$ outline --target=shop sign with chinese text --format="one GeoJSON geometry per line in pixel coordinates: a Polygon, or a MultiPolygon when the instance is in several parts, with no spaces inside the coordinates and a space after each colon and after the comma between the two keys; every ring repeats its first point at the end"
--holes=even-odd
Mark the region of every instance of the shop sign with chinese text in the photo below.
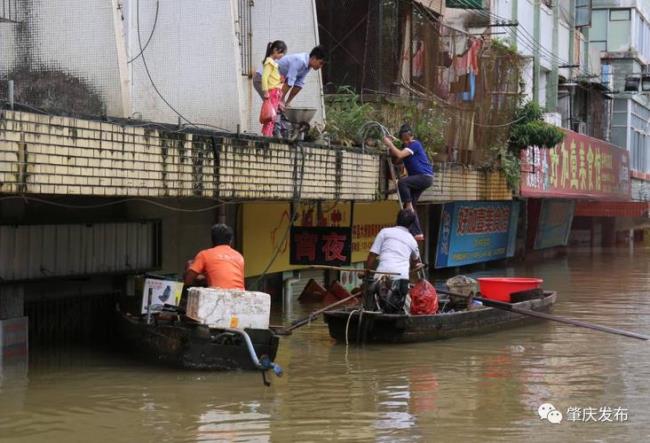
{"type": "Polygon", "coordinates": [[[290,264],[295,265],[323,265],[336,266],[349,265],[351,260],[352,240],[352,235],[351,228],[331,227],[304,227],[292,226],[290,234],[290,264]]]}
{"type": "Polygon", "coordinates": [[[628,152],[612,144],[581,134],[566,130],[566,135],[562,143],[551,149],[531,147],[522,152],[521,196],[526,197],[535,197],[539,198],[552,197],[576,198],[611,199],[629,200],[631,191],[628,152]]]}
{"type": "Polygon", "coordinates": [[[436,268],[443,268],[490,261],[514,256],[519,208],[519,202],[511,201],[480,201],[478,202],[454,202],[443,205],[436,254],[436,268]]]}

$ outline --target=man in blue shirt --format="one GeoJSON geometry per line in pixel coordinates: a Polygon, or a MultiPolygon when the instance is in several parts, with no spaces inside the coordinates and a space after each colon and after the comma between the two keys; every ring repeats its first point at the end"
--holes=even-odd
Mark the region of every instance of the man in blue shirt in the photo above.
{"type": "MultiPolygon", "coordinates": [[[[277,61],[280,73],[285,79],[283,87],[282,101],[284,106],[288,105],[304,86],[306,77],[310,70],[320,70],[324,64],[327,54],[325,48],[319,45],[313,48],[310,53],[299,53],[286,55],[277,61]],[[288,100],[286,97],[289,92],[288,100]]],[[[256,90],[263,99],[263,92],[261,86],[261,69],[258,69],[253,79],[253,84],[256,90]]]]}
{"type": "MultiPolygon", "coordinates": [[[[392,142],[391,137],[385,137],[384,141],[395,164],[403,163],[408,174],[409,175],[398,180],[398,189],[404,208],[415,212],[414,206],[421,195],[433,182],[433,167],[420,141],[416,140],[410,127],[408,124],[403,124],[399,131],[399,137],[402,141],[403,149],[398,149],[392,142]]],[[[416,213],[414,222],[409,229],[417,241],[424,241],[423,233],[416,213]]]]}

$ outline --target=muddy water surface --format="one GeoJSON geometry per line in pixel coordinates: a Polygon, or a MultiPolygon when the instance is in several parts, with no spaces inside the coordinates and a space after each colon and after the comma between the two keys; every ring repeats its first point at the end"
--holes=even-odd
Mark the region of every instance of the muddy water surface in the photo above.
{"type": "MultiPolygon", "coordinates": [[[[540,323],[513,330],[443,342],[397,346],[369,346],[359,349],[333,344],[324,325],[318,322],[283,340],[277,361],[285,368],[285,376],[265,389],[259,375],[245,373],[219,374],[174,371],[147,366],[104,350],[34,350],[28,370],[6,368],[0,380],[0,440],[9,442],[192,441],[376,441],[650,441],[650,343],[552,323],[540,323]],[[564,415],[562,423],[552,424],[538,418],[537,408],[548,401],[564,415]]],[[[488,271],[493,274],[539,276],[561,295],[553,313],[650,334],[650,249],[573,250],[567,258],[550,260],[540,264],[488,271]]],[[[295,318],[304,314],[296,307],[295,318]]]]}

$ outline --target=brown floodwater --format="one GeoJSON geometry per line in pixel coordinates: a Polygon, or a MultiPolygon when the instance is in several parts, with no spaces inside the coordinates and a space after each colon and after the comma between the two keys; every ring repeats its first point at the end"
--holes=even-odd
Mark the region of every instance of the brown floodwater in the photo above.
{"type": "MultiPolygon", "coordinates": [[[[96,442],[285,441],[468,441],[650,441],[650,343],[549,322],[484,335],[430,343],[356,348],[332,343],[323,322],[317,322],[282,340],[278,360],[286,374],[266,389],[257,373],[208,373],[176,371],[148,366],[104,350],[34,350],[28,370],[6,369],[0,381],[0,441],[96,442]],[[537,410],[542,403],[550,403],[564,415],[562,423],[553,424],[539,418],[537,410]],[[568,411],[579,407],[582,417],[568,411]]],[[[539,276],[545,279],[545,287],[560,291],[555,313],[650,335],[650,249],[572,250],[568,257],[486,272],[493,274],[539,276]]],[[[294,317],[303,315],[299,307],[295,307],[294,317]]]]}

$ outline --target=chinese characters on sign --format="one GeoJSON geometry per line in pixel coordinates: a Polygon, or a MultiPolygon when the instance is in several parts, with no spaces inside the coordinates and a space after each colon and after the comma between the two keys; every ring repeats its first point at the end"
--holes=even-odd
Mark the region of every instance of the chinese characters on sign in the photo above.
{"type": "Polygon", "coordinates": [[[338,266],[350,264],[351,254],[352,235],[350,228],[327,227],[300,227],[292,226],[290,234],[290,264],[295,265],[325,265],[338,266]]]}
{"type": "Polygon", "coordinates": [[[627,422],[629,412],[628,408],[603,406],[598,408],[590,407],[579,407],[573,406],[568,408],[567,407],[566,420],[572,422],[627,422]]]}
{"type": "Polygon", "coordinates": [[[375,238],[381,229],[392,226],[389,222],[385,224],[373,224],[353,225],[352,230],[352,252],[360,252],[367,254],[375,238]]]}
{"type": "Polygon", "coordinates": [[[561,144],[551,149],[535,147],[531,147],[522,152],[522,171],[521,188],[521,195],[525,197],[579,197],[629,199],[631,190],[628,152],[612,144],[584,135],[569,131],[561,144]]]}
{"type": "Polygon", "coordinates": [[[513,256],[516,236],[517,221],[519,212],[519,202],[506,201],[504,202],[457,202],[445,204],[442,209],[441,220],[438,235],[438,243],[436,257],[436,268],[442,268],[489,261],[513,256]]]}

